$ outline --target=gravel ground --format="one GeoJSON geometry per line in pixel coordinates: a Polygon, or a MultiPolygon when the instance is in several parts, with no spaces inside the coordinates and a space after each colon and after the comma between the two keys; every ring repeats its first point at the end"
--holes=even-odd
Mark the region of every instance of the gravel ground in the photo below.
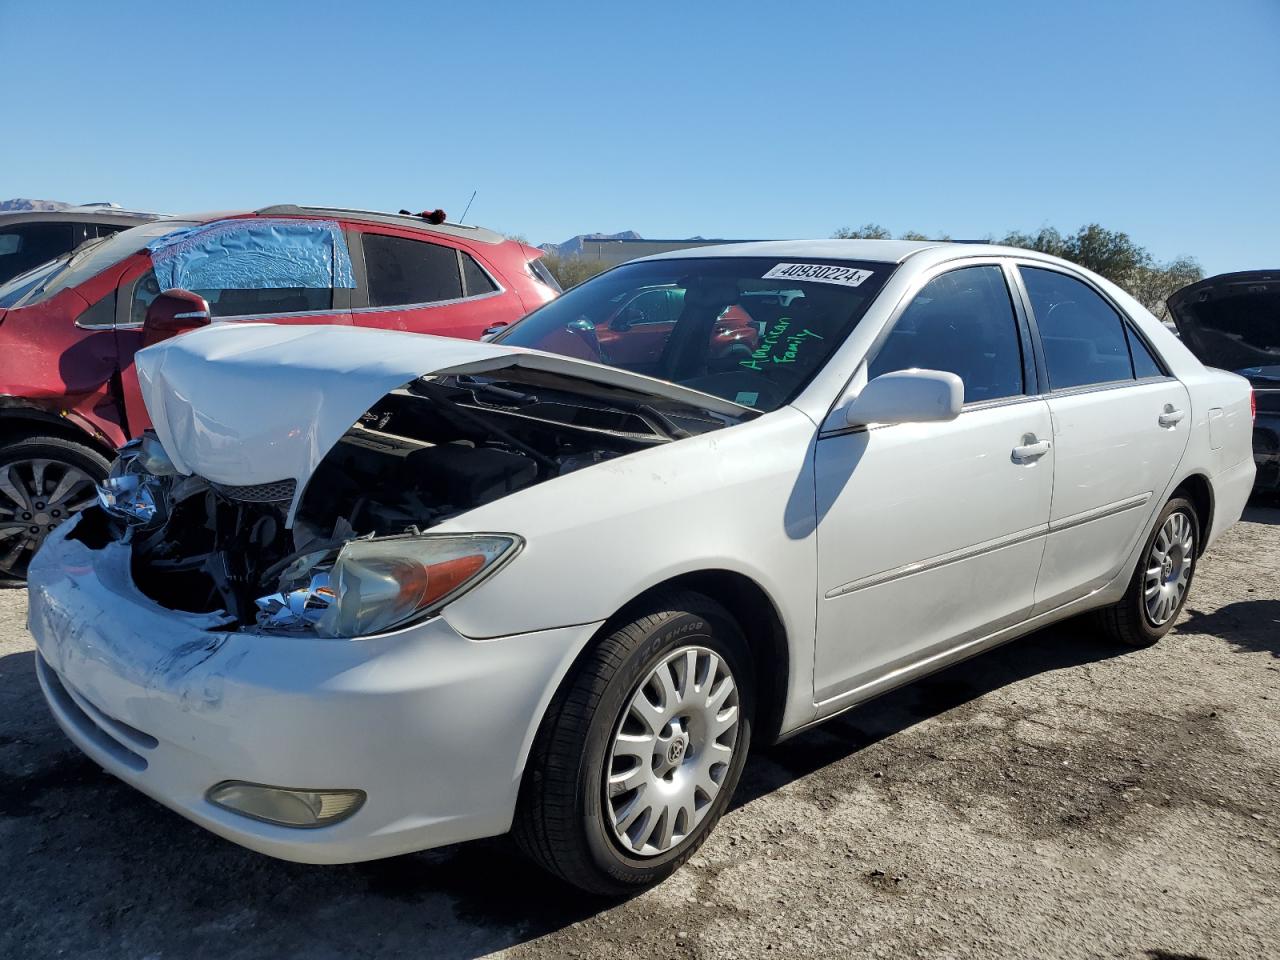
{"type": "Polygon", "coordinates": [[[22,590],[0,590],[0,957],[173,958],[373,957],[471,958],[496,952],[508,957],[1119,957],[1158,960],[1280,957],[1280,508],[1255,506],[1203,561],[1178,630],[1152,650],[1118,651],[1075,622],[1041,632],[872,703],[750,761],[734,808],[692,863],[660,887],[619,905],[591,900],[544,877],[499,839],[364,865],[324,868],[278,863],[215,838],[105,775],[64,740],[43,707],[35,680],[22,590]]]}

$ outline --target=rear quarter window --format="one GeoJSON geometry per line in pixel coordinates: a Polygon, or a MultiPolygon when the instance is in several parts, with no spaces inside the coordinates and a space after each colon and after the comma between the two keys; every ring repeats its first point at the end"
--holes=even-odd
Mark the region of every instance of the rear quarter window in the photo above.
{"type": "Polygon", "coordinates": [[[373,307],[424,304],[461,299],[464,295],[457,253],[454,248],[423,241],[375,233],[364,233],[362,239],[368,287],[369,305],[373,307]]]}

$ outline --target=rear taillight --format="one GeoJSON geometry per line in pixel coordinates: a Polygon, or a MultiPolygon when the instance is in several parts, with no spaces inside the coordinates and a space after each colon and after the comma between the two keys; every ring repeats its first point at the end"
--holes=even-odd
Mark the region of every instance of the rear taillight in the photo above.
{"type": "Polygon", "coordinates": [[[1250,401],[1251,417],[1256,423],[1257,403],[1256,390],[1251,389],[1250,396],[1250,401]]]}

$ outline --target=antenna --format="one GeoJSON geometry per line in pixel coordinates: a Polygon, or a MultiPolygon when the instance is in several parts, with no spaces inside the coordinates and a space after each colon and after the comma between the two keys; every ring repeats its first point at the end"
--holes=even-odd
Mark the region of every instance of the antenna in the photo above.
{"type": "Polygon", "coordinates": [[[462,224],[474,200],[478,190],[474,190],[462,214],[457,222],[458,224],[462,224]]]}

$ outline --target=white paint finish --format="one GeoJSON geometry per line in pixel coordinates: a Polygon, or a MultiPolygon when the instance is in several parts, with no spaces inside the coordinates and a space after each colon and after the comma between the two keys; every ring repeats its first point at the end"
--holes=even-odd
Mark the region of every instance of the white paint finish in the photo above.
{"type": "Polygon", "coordinates": [[[1161,426],[1160,417],[1170,411],[1188,411],[1190,401],[1185,387],[1177,380],[1161,380],[1054,396],[1047,400],[1052,416],[1056,460],[1049,534],[1036,593],[1037,613],[1088,593],[1115,578],[1136,540],[1145,534],[1151,517],[1165,502],[1163,494],[1180,460],[1189,435],[1188,418],[1171,426],[1161,426]],[[1118,510],[1137,498],[1145,498],[1140,505],[1118,510]],[[1084,519],[1113,510],[1119,511],[1100,519],[1084,519]],[[1069,521],[1078,521],[1068,529],[1057,529],[1069,521]]]}
{"type": "Polygon", "coordinates": [[[906,659],[917,659],[947,645],[956,636],[1014,619],[1031,608],[1050,505],[1054,465],[1052,450],[1034,461],[1015,464],[1012,451],[1029,437],[1048,437],[1052,429],[1046,403],[1031,399],[1003,405],[969,410],[952,422],[898,425],[824,438],[818,443],[815,473],[818,517],[818,628],[814,694],[819,701],[862,683],[906,659]],[[927,568],[904,576],[905,570],[915,566],[927,568]]]}
{"type": "MultiPolygon", "coordinates": [[[[340,642],[219,632],[215,623],[161,609],[132,588],[123,547],[93,551],[65,539],[69,524],[50,538],[31,569],[32,628],[42,653],[93,708],[160,738],[142,773],[116,761],[54,704],[63,728],[98,763],[216,833],[275,856],[335,863],[420,849],[507,829],[532,734],[571,661],[603,621],[641,592],[680,573],[725,569],[757,584],[775,607],[786,634],[787,664],[762,664],[762,671],[787,670],[783,733],[963,656],[1121,595],[1150,516],[1191,473],[1209,477],[1216,501],[1210,541],[1239,517],[1253,480],[1247,381],[1202,367],[1161,324],[1105,281],[1091,278],[1126,308],[1184,386],[1188,416],[1164,434],[1155,422],[1178,383],[970,409],[951,422],[897,425],[817,439],[863,385],[859,368],[889,318],[938,269],[993,261],[1010,250],[976,246],[824,241],[679,252],[676,256],[766,255],[789,262],[844,256],[899,265],[860,325],[792,405],[737,426],[618,458],[529,488],[441,524],[433,531],[506,531],[524,536],[527,546],[506,568],[448,606],[442,617],[385,637],[340,642]],[[318,831],[295,831],[247,821],[203,802],[203,790],[223,777],[308,787],[369,789],[370,803],[348,822],[318,831]],[[1118,572],[1084,598],[1033,616],[1035,597],[1086,590],[1104,553],[1118,572]],[[1131,500],[1130,487],[1150,494],[1140,507],[1106,516],[1102,507],[1131,500]],[[1013,462],[1017,447],[1040,449],[1039,458],[1013,462]],[[1223,410],[1209,439],[1208,410],[1223,410]],[[1154,432],[1139,440],[1139,419],[1154,432]]],[[[229,484],[307,478],[332,443],[381,395],[419,375],[521,361],[571,376],[687,397],[691,392],[593,364],[481,344],[371,330],[245,325],[191,333],[138,355],[149,384],[147,402],[168,450],[181,467],[229,484]]],[[[1017,250],[1024,259],[1061,262],[1017,250]]]]}
{"type": "Polygon", "coordinates": [[[846,408],[845,423],[851,426],[863,426],[874,423],[889,424],[912,422],[952,421],[960,414],[964,401],[962,380],[957,374],[933,370],[905,370],[884,374],[870,381],[846,408]]]}
{"type": "Polygon", "coordinates": [[[386,330],[254,323],[207,327],[138,352],[136,361],[143,397],[159,438],[179,471],[236,486],[295,479],[299,498],[308,479],[328,451],[368,408],[390,391],[426,374],[485,372],[506,365],[517,365],[625,388],[652,392],[731,413],[745,409],[719,398],[600,364],[494,344],[386,330]]]}
{"type": "Polygon", "coordinates": [[[1225,442],[1223,424],[1224,412],[1221,407],[1215,407],[1207,410],[1207,417],[1210,448],[1215,451],[1221,450],[1225,442]]]}
{"type": "Polygon", "coordinates": [[[618,458],[515,493],[435,526],[433,532],[488,530],[517,533],[526,545],[503,571],[448,606],[443,614],[454,628],[467,636],[495,636],[605,618],[647,589],[683,573],[725,569],[758,583],[777,609],[792,644],[788,714],[807,719],[811,712],[816,557],[812,465],[815,426],[795,410],[786,407],[747,423],[618,458]]]}
{"type": "Polygon", "coordinates": [[[220,836],[273,856],[310,863],[333,863],[376,858],[503,832],[509,828],[521,770],[550,695],[597,625],[591,624],[483,642],[466,639],[438,619],[380,637],[351,642],[207,631],[208,620],[162,610],[118,575],[127,568],[127,547],[94,552],[66,537],[75,521],[56,530],[33,565],[28,620],[40,654],[66,686],[97,709],[159,740],[153,749],[136,748],[147,768],[122,762],[119,749],[103,749],[101,733],[46,693],[57,721],[71,739],[105,769],[220,836]],[[208,788],[226,778],[290,787],[363,789],[369,800],[353,818],[321,830],[297,830],[256,822],[218,808],[203,799],[208,788]]]}
{"type": "Polygon", "coordinates": [[[144,401],[159,437],[179,470],[225,484],[253,484],[308,477],[335,442],[375,400],[415,377],[441,367],[489,358],[499,352],[489,344],[376,330],[267,324],[216,325],[172,339],[138,352],[136,360],[144,401]],[[414,341],[415,350],[408,354],[406,341],[414,341]]]}
{"type": "Polygon", "coordinates": [[[827,239],[823,240],[756,241],[695,247],[661,253],[638,259],[644,260],[712,258],[717,257],[767,257],[783,261],[810,258],[880,262],[895,264],[925,249],[947,245],[926,241],[827,239]]]}

